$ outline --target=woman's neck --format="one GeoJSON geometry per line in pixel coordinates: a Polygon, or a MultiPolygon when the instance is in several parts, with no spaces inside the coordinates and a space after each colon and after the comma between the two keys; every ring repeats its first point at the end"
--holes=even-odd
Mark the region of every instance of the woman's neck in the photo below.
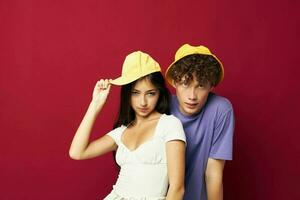
{"type": "Polygon", "coordinates": [[[145,117],[137,116],[137,114],[135,119],[136,120],[134,120],[132,125],[134,125],[135,127],[135,125],[139,126],[140,124],[154,120],[155,120],[159,119],[162,114],[156,111],[152,112],[149,116],[145,117]]]}

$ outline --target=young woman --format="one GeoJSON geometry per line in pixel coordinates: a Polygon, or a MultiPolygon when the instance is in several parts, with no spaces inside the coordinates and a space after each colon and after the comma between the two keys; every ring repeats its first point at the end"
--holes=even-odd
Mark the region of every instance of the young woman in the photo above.
{"type": "Polygon", "coordinates": [[[169,92],[166,87],[158,63],[147,54],[138,51],[132,53],[127,56],[124,62],[122,72],[122,76],[114,80],[101,79],[96,85],[93,92],[93,97],[88,109],[73,139],[69,153],[71,158],[78,160],[93,158],[112,151],[116,151],[116,161],[120,167],[118,179],[111,192],[104,200],[182,200],[184,191],[184,173],[185,137],[182,125],[178,119],[171,115],[167,115],[169,112],[169,92]],[[119,115],[113,130],[93,142],[89,143],[89,137],[94,123],[97,117],[105,103],[110,90],[111,84],[122,85],[121,94],[119,115]]]}

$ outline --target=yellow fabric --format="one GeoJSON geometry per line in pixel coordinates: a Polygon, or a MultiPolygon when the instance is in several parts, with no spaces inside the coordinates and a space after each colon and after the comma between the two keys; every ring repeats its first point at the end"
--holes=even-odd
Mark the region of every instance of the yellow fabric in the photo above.
{"type": "Polygon", "coordinates": [[[161,71],[161,69],[158,63],[149,55],[140,51],[136,51],[126,56],[125,60],[122,67],[122,75],[114,80],[110,81],[111,84],[118,85],[124,85],[134,81],[138,79],[151,73],[161,71]]]}
{"type": "Polygon", "coordinates": [[[184,44],[178,49],[175,55],[175,59],[170,65],[167,69],[165,74],[166,80],[167,78],[168,83],[172,85],[172,80],[169,75],[168,73],[170,69],[174,64],[175,63],[181,59],[189,55],[196,54],[210,55],[211,56],[215,58],[219,63],[221,67],[221,74],[219,80],[219,81],[217,84],[223,80],[224,76],[224,70],[223,65],[219,59],[213,54],[210,51],[207,47],[201,45],[199,46],[193,46],[188,44],[184,44]]]}

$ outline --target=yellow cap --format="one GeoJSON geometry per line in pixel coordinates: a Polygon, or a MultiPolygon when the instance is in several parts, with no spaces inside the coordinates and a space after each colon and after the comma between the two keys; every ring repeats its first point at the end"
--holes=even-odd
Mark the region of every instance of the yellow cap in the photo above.
{"type": "Polygon", "coordinates": [[[136,51],[126,56],[125,60],[122,67],[122,75],[114,80],[110,81],[111,84],[118,85],[124,85],[132,82],[142,77],[154,72],[158,72],[162,70],[161,69],[158,63],[149,55],[140,51],[136,51]]]}
{"type": "Polygon", "coordinates": [[[184,44],[178,49],[175,55],[175,59],[172,63],[167,69],[165,73],[166,81],[167,79],[168,83],[172,85],[172,79],[169,74],[169,71],[176,62],[185,57],[194,54],[198,54],[209,55],[215,58],[220,65],[221,69],[221,71],[219,79],[216,85],[222,81],[224,77],[224,69],[222,64],[220,60],[214,55],[213,55],[207,47],[200,45],[202,46],[192,46],[188,44],[184,44]]]}

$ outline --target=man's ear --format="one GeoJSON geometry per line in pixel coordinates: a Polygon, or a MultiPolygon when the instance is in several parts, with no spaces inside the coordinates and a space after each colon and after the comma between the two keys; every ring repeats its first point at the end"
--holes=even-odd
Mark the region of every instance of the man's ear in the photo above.
{"type": "Polygon", "coordinates": [[[173,78],[172,80],[172,85],[175,89],[176,87],[176,82],[173,78]]]}

